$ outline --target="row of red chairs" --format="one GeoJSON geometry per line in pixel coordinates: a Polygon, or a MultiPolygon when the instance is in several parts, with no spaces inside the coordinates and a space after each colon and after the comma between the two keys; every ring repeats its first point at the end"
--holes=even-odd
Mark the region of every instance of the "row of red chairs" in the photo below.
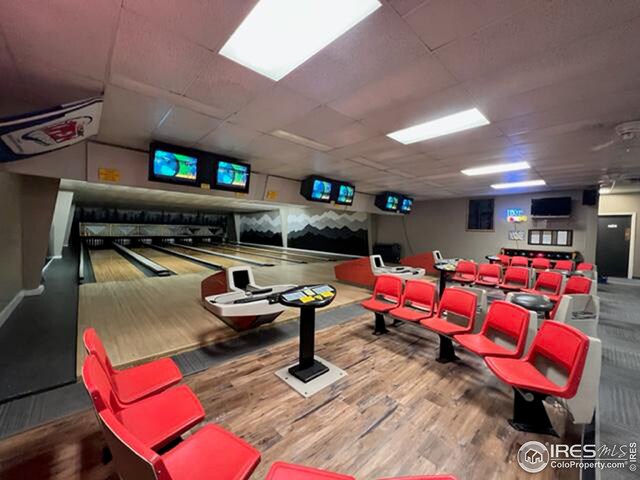
{"type": "Polygon", "coordinates": [[[594,269],[594,265],[586,262],[581,262],[576,266],[572,260],[558,260],[554,262],[548,258],[540,257],[533,258],[529,266],[529,258],[522,256],[510,256],[502,254],[497,255],[497,256],[501,265],[505,267],[511,266],[514,267],[530,267],[539,270],[544,270],[551,269],[553,264],[553,268],[557,270],[569,271],[573,271],[575,266],[576,271],[590,271],[594,269]]]}
{"type": "Polygon", "coordinates": [[[452,339],[468,350],[484,358],[487,365],[501,380],[515,389],[513,425],[523,430],[537,432],[550,429],[551,425],[542,403],[543,398],[549,395],[565,398],[575,397],[583,371],[590,338],[578,330],[565,324],[546,320],[535,336],[527,352],[523,357],[532,313],[519,306],[503,301],[494,301],[489,308],[480,332],[473,334],[477,297],[473,292],[464,289],[446,288],[436,310],[435,305],[435,285],[422,280],[407,280],[403,292],[403,283],[399,278],[392,276],[379,276],[372,297],[360,305],[376,314],[376,330],[381,334],[379,322],[384,326],[384,315],[418,324],[438,334],[440,338],[439,362],[448,362],[456,359],[452,339]],[[568,374],[564,385],[560,385],[549,379],[535,367],[541,358],[568,374]],[[522,391],[532,392],[531,404],[521,402],[522,391]],[[497,337],[510,339],[513,348],[507,348],[496,341],[497,337]]]}
{"type": "MultiPolygon", "coordinates": [[[[183,377],[172,359],[164,359],[123,370],[114,368],[95,330],[90,328],[84,332],[83,339],[88,356],[83,365],[83,381],[91,398],[107,443],[120,477],[125,480],[195,480],[214,477],[219,480],[244,480],[251,476],[261,459],[260,452],[240,438],[216,425],[207,424],[183,441],[181,436],[204,419],[205,412],[193,391],[186,385],[176,386],[183,377]]],[[[283,462],[274,462],[265,480],[356,480],[351,476],[283,462]]],[[[456,480],[451,476],[415,476],[404,480],[456,480]]]]}

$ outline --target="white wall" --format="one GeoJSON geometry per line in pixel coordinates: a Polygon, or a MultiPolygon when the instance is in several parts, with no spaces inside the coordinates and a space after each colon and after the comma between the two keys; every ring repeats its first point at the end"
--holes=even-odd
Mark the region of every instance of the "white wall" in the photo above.
{"type": "Polygon", "coordinates": [[[51,240],[49,248],[50,255],[57,257],[61,257],[63,248],[67,239],[67,232],[70,230],[72,211],[73,192],[63,191],[59,191],[57,195],[50,236],[51,240]]]}
{"type": "Polygon", "coordinates": [[[485,261],[485,255],[497,253],[501,247],[565,251],[580,251],[587,261],[594,261],[597,230],[597,207],[582,206],[582,191],[575,191],[501,196],[495,197],[494,231],[466,231],[468,199],[463,198],[446,200],[415,202],[412,213],[405,216],[394,216],[378,215],[375,221],[375,237],[377,243],[399,243],[402,247],[402,255],[407,256],[439,249],[445,257],[458,257],[471,258],[477,261],[485,261]],[[527,239],[527,229],[573,229],[573,243],[572,247],[542,246],[529,246],[526,240],[518,242],[508,240],[508,231],[514,229],[514,224],[506,222],[506,210],[512,208],[520,208],[530,217],[531,198],[572,196],[572,215],[570,219],[529,220],[525,223],[517,224],[517,229],[524,231],[527,239]]]}
{"type": "Polygon", "coordinates": [[[640,277],[640,193],[628,193],[626,194],[621,194],[601,195],[599,205],[599,214],[620,213],[636,213],[636,221],[635,244],[630,247],[633,249],[634,254],[633,277],[640,277]]]}

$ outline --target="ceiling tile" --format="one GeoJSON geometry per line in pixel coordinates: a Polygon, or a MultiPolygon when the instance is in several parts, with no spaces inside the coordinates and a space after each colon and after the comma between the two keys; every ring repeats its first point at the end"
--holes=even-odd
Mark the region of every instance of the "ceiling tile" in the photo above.
{"type": "Polygon", "coordinates": [[[122,13],[113,55],[111,69],[112,73],[176,93],[184,93],[187,88],[198,75],[209,58],[210,52],[204,48],[178,35],[162,29],[140,16],[125,9],[122,13]]]}
{"type": "Polygon", "coordinates": [[[191,145],[214,130],[223,121],[180,107],[173,107],[167,115],[153,132],[153,138],[165,141],[191,145]]]}
{"type": "Polygon", "coordinates": [[[207,149],[216,151],[220,150],[228,152],[232,152],[247,145],[254,139],[261,135],[259,132],[236,125],[229,122],[224,122],[213,131],[199,141],[198,148],[207,149]]]}

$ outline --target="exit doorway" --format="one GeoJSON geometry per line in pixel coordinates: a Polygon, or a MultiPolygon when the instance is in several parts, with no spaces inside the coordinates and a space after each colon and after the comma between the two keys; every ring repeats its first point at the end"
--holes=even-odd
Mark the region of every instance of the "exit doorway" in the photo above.
{"type": "Polygon", "coordinates": [[[632,277],[633,255],[632,247],[634,239],[635,223],[635,214],[607,214],[598,216],[598,232],[596,254],[596,261],[599,273],[605,276],[618,277],[632,277]]]}

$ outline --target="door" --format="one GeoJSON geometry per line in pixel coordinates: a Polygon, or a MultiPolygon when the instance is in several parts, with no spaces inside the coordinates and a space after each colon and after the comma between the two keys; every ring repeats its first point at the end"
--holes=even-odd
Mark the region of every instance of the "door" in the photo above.
{"type": "Polygon", "coordinates": [[[630,251],[631,229],[631,215],[603,215],[598,217],[598,233],[596,255],[596,262],[599,274],[606,276],[621,277],[627,277],[630,251]]]}

